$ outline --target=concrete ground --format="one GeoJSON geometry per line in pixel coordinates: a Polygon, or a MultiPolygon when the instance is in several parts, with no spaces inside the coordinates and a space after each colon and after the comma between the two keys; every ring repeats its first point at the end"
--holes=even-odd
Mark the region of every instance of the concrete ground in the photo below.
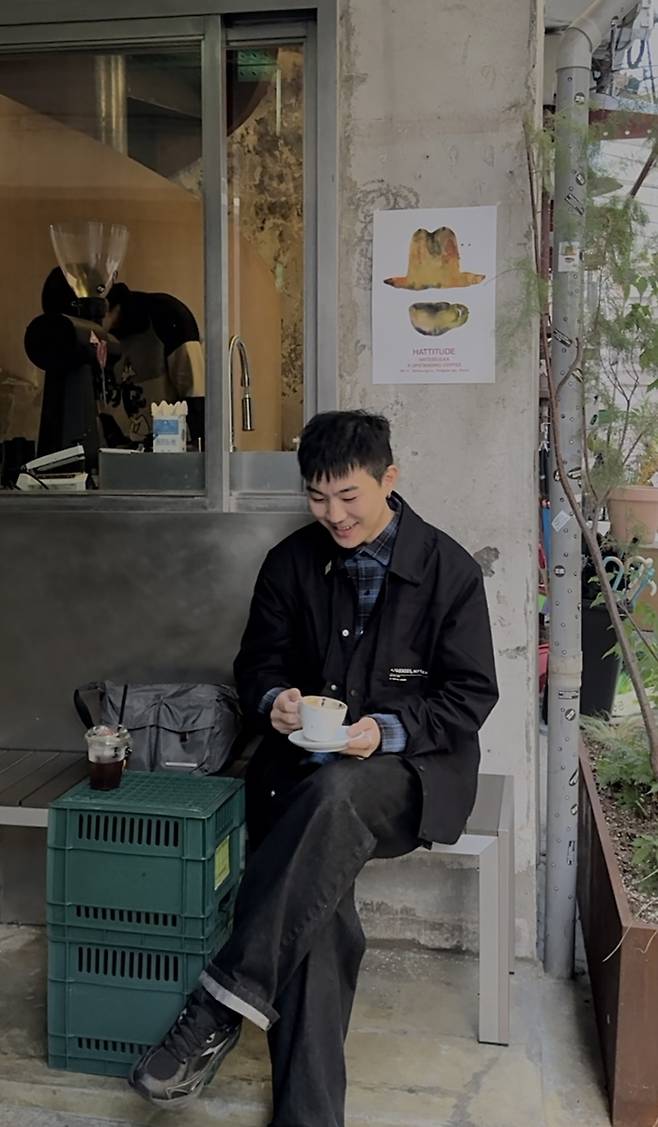
{"type": "MultiPolygon", "coordinates": [[[[590,999],[585,981],[559,983],[546,979],[537,964],[519,963],[512,984],[512,1043],[507,1047],[478,1045],[475,1034],[477,961],[472,957],[413,948],[373,947],[366,956],[348,1046],[349,1086],[348,1127],[605,1127],[609,1123],[603,1092],[590,999]]],[[[146,1127],[170,1121],[137,1098],[122,1081],[51,1070],[45,1065],[45,988],[46,946],[44,929],[0,926],[0,1127],[146,1127]]],[[[176,1117],[176,1122],[191,1127],[263,1127],[268,1121],[268,1069],[265,1036],[247,1023],[242,1040],[199,1101],[176,1117]]]]}

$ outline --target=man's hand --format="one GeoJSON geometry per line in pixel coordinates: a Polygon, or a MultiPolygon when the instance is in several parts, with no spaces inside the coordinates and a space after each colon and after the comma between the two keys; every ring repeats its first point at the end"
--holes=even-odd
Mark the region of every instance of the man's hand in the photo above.
{"type": "Polygon", "coordinates": [[[302,694],[298,688],[290,688],[282,691],[276,698],[272,706],[270,717],[272,726],[277,732],[286,735],[302,727],[300,715],[299,704],[302,694]]]}
{"type": "Polygon", "coordinates": [[[368,758],[377,750],[381,742],[381,731],[376,721],[371,717],[366,716],[348,728],[348,746],[341,754],[362,758],[368,758]]]}

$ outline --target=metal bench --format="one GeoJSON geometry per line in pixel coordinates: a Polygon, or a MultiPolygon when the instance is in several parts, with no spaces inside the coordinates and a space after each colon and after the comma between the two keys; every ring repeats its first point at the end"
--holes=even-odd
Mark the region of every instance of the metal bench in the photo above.
{"type": "MultiPolygon", "coordinates": [[[[480,774],[475,806],[463,835],[455,845],[433,844],[432,853],[476,857],[479,864],[479,1006],[478,1039],[482,1043],[508,1044],[510,1027],[510,976],[514,967],[514,812],[513,777],[504,775],[480,774]]],[[[48,827],[48,805],[87,774],[86,754],[78,752],[3,751],[0,757],[0,826],[48,827]]],[[[42,877],[33,899],[45,900],[42,877]]]]}
{"type": "MultiPolygon", "coordinates": [[[[46,886],[46,837],[49,804],[89,774],[86,752],[10,750],[0,749],[0,921],[40,925],[45,922],[46,886]]],[[[239,755],[225,772],[233,777],[242,777],[254,741],[246,738],[241,745],[239,755]]]]}
{"type": "Polygon", "coordinates": [[[3,750],[0,754],[0,825],[28,827],[48,827],[48,805],[84,777],[88,772],[86,755],[80,752],[48,751],[3,750]]]}
{"type": "Polygon", "coordinates": [[[477,857],[479,865],[479,1007],[478,1040],[483,1043],[508,1044],[510,1032],[510,976],[514,969],[514,933],[515,923],[514,900],[514,781],[511,775],[480,774],[476,803],[464,833],[455,845],[432,844],[432,853],[477,857]]]}
{"type": "MultiPolygon", "coordinates": [[[[39,827],[48,828],[48,805],[89,774],[86,752],[46,751],[10,751],[0,750],[0,826],[39,827]]],[[[252,742],[248,742],[240,757],[233,761],[227,773],[240,778],[246,766],[246,757],[252,749],[252,742]]]]}

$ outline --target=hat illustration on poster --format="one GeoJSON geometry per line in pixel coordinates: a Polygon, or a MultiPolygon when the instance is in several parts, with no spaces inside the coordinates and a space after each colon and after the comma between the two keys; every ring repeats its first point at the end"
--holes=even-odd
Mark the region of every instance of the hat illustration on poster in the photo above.
{"type": "Polygon", "coordinates": [[[409,308],[409,315],[412,326],[418,333],[428,336],[438,336],[446,333],[465,324],[469,316],[469,310],[467,306],[457,303],[452,304],[447,302],[419,302],[412,304],[409,308]]]}
{"type": "Polygon", "coordinates": [[[449,227],[441,227],[432,232],[420,228],[413,233],[410,244],[407,276],[386,278],[384,283],[399,289],[420,290],[431,288],[459,288],[478,284],[485,279],[485,275],[461,271],[461,267],[458,242],[454,232],[449,227]]]}

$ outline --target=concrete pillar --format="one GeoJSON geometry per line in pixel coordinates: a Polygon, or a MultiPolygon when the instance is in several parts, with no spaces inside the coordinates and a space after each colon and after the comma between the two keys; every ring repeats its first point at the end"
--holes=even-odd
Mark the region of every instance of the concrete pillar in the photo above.
{"type": "MultiPolygon", "coordinates": [[[[402,469],[401,492],[424,517],[456,537],[479,558],[485,572],[503,697],[483,731],[483,770],[514,773],[516,781],[517,831],[517,950],[522,956],[536,954],[536,736],[537,510],[535,469],[537,438],[537,327],[531,316],[510,336],[509,326],[523,300],[524,280],[517,262],[531,257],[531,235],[523,120],[536,104],[539,27],[536,0],[469,0],[455,5],[437,5],[435,0],[344,0],[341,7],[339,355],[340,406],[382,410],[392,421],[397,456],[402,469]],[[498,204],[497,314],[499,323],[496,384],[463,386],[372,386],[370,262],[373,210],[391,208],[471,205],[498,204]]],[[[413,911],[413,883],[406,904],[413,911]]]]}

